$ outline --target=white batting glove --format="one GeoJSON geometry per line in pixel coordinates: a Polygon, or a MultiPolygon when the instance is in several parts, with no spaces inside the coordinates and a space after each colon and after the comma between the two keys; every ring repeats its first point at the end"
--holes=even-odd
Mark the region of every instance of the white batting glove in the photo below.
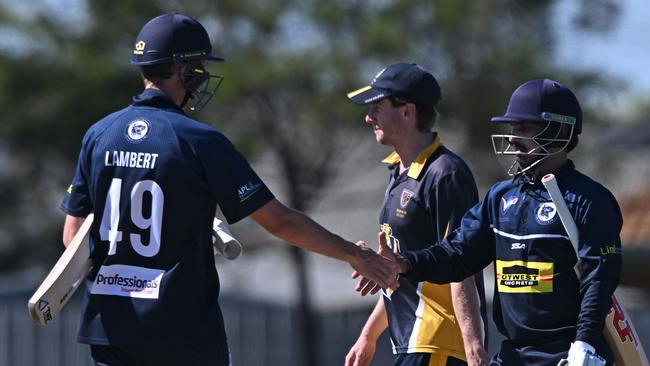
{"type": "Polygon", "coordinates": [[[566,359],[562,359],[558,364],[558,366],[603,366],[607,363],[605,359],[595,353],[594,347],[585,342],[579,341],[574,341],[571,345],[566,359]]]}
{"type": "Polygon", "coordinates": [[[215,252],[230,260],[235,260],[241,255],[242,249],[242,245],[230,232],[227,227],[227,225],[217,218],[214,218],[212,236],[214,248],[215,252]]]}

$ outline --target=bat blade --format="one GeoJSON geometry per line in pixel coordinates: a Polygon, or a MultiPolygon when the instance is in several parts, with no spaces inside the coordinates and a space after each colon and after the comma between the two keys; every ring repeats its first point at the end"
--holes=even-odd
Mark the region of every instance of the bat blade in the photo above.
{"type": "Polygon", "coordinates": [[[612,306],[606,318],[606,324],[604,334],[606,340],[612,350],[616,365],[631,366],[649,366],[648,360],[643,347],[636,331],[624,308],[619,302],[616,296],[612,296],[612,306]]]}
{"type": "MultiPolygon", "coordinates": [[[[639,337],[630,319],[614,293],[612,296],[612,306],[606,318],[603,334],[614,356],[614,361],[617,366],[650,366],[639,337]]],[[[567,207],[553,174],[548,174],[541,179],[556,207],[557,212],[575,250],[578,257],[578,229],[567,207]]],[[[576,271],[578,274],[578,266],[576,265],[576,271]]]]}
{"type": "Polygon", "coordinates": [[[85,220],[76,234],[64,252],[30,299],[28,303],[28,309],[33,321],[38,325],[43,326],[52,319],[57,316],[87,274],[91,267],[92,263],[90,256],[90,250],[88,240],[88,236],[93,220],[93,214],[90,214],[85,220]]]}

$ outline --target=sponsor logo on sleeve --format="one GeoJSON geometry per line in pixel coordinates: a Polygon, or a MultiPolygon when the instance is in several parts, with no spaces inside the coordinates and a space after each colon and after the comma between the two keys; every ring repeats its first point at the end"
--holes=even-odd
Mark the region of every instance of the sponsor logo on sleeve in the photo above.
{"type": "Polygon", "coordinates": [[[262,188],[262,183],[260,182],[253,184],[253,183],[249,181],[246,185],[242,186],[238,189],[238,194],[240,202],[244,202],[245,201],[249,198],[261,188],[262,188]]]}
{"type": "Polygon", "coordinates": [[[498,291],[504,293],[542,293],[553,292],[553,270],[554,266],[552,262],[536,262],[514,261],[505,261],[497,260],[496,277],[497,281],[498,291]]]}
{"type": "Polygon", "coordinates": [[[126,131],[126,136],[128,140],[133,143],[139,143],[143,141],[148,135],[151,129],[150,124],[147,120],[143,119],[137,119],[128,123],[126,131]]]}
{"type": "Polygon", "coordinates": [[[538,208],[536,212],[536,220],[539,224],[543,225],[547,225],[555,221],[557,214],[557,210],[553,202],[546,202],[541,204],[538,208]]]}
{"type": "Polygon", "coordinates": [[[110,265],[101,267],[96,277],[91,289],[91,294],[100,295],[108,295],[149,299],[157,299],[159,296],[159,290],[164,270],[145,268],[127,265],[110,265]]]}
{"type": "Polygon", "coordinates": [[[618,254],[618,255],[622,254],[622,248],[614,246],[615,245],[605,245],[600,247],[600,251],[601,255],[606,256],[604,255],[618,254]]]}

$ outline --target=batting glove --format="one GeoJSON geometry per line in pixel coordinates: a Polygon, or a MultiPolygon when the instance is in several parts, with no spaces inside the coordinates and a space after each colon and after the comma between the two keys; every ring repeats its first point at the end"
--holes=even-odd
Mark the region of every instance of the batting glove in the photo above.
{"type": "Polygon", "coordinates": [[[597,354],[596,355],[594,347],[585,342],[579,341],[574,341],[571,345],[566,359],[562,359],[558,364],[558,366],[603,366],[606,364],[606,360],[597,354]]]}

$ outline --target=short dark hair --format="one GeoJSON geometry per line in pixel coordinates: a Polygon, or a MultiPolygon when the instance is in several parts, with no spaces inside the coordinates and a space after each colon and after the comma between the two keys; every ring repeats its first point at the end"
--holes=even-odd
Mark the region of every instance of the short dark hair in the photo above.
{"type": "MultiPolygon", "coordinates": [[[[425,106],[413,103],[416,107],[416,127],[422,132],[431,132],[439,115],[434,106],[425,106]]],[[[388,97],[393,107],[397,107],[405,105],[410,102],[405,101],[394,96],[390,96],[388,97]]]]}
{"type": "Polygon", "coordinates": [[[141,66],[141,70],[142,76],[146,79],[155,83],[160,83],[168,79],[173,75],[174,71],[174,62],[164,62],[166,63],[155,64],[151,65],[141,66]]]}

